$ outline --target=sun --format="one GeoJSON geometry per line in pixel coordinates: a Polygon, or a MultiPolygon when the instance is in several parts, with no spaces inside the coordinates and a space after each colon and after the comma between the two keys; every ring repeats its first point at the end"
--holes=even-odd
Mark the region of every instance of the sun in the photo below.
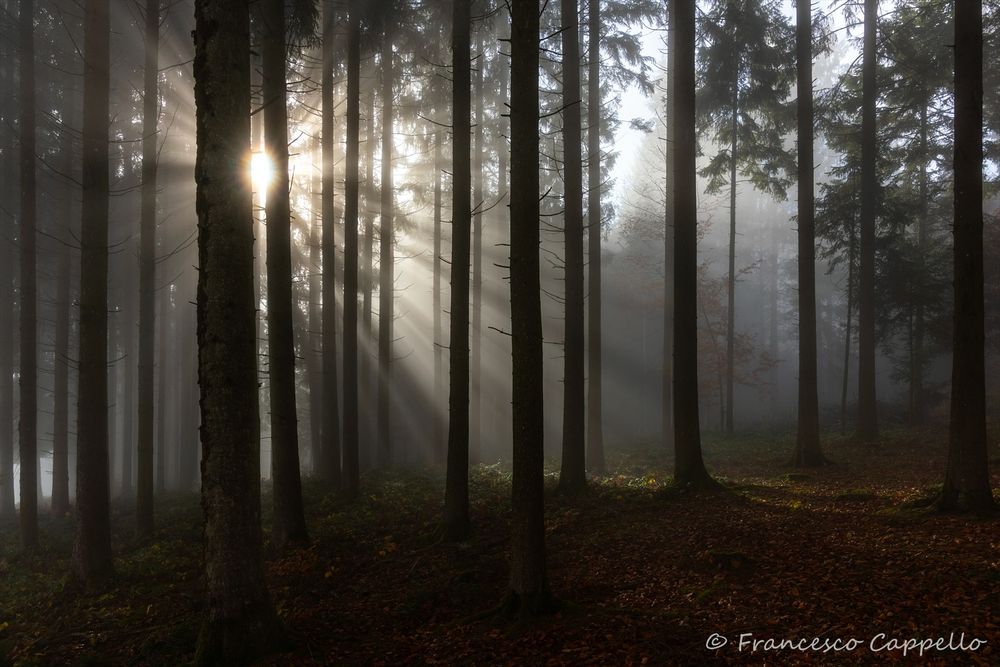
{"type": "Polygon", "coordinates": [[[275,178],[275,171],[273,162],[267,154],[262,152],[254,152],[251,157],[250,168],[250,176],[254,191],[262,194],[266,192],[275,178]]]}

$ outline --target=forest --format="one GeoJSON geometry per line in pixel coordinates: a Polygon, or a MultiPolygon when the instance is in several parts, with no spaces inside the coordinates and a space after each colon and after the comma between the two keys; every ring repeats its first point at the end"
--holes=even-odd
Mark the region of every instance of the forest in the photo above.
{"type": "Polygon", "coordinates": [[[0,0],[0,665],[437,665],[1000,664],[1000,244],[1000,0],[0,0]]]}

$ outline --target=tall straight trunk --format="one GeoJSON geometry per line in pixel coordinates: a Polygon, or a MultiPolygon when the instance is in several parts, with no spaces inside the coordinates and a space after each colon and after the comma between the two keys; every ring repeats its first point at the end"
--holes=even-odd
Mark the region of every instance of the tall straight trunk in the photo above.
{"type": "MultiPolygon", "coordinates": [[[[309,414],[310,436],[309,440],[311,471],[315,474],[320,470],[323,402],[322,391],[322,335],[321,272],[320,267],[321,257],[321,242],[320,237],[322,206],[322,170],[313,168],[310,186],[310,216],[307,269],[308,283],[308,311],[307,346],[306,352],[309,399],[309,414]]],[[[321,137],[314,137],[311,149],[312,165],[322,165],[321,137]]]]}
{"type": "Polygon", "coordinates": [[[452,54],[453,58],[453,209],[451,274],[449,420],[444,527],[446,538],[453,540],[464,539],[470,532],[468,497],[469,439],[469,291],[471,216],[471,125],[470,0],[453,0],[452,54]]]}
{"type": "Polygon", "coordinates": [[[954,207],[954,297],[952,386],[948,459],[939,506],[947,510],[965,508],[982,511],[995,509],[990,482],[986,420],[984,344],[983,185],[983,36],[981,0],[966,0],[955,3],[955,71],[954,166],[955,184],[954,207]]]}
{"type": "Polygon", "coordinates": [[[259,418],[256,359],[256,312],[253,288],[253,238],[251,189],[247,179],[250,120],[249,24],[248,3],[237,0],[197,0],[194,69],[197,112],[197,161],[196,165],[199,263],[197,301],[198,374],[202,420],[202,506],[205,518],[204,541],[207,600],[195,657],[198,665],[241,664],[273,650],[281,642],[281,627],[267,590],[263,572],[260,519],[259,418]]]}
{"type": "Polygon", "coordinates": [[[324,0],[323,12],[322,113],[321,141],[322,146],[322,374],[323,420],[321,430],[322,452],[320,476],[333,486],[341,486],[341,456],[339,394],[337,367],[336,329],[337,306],[336,301],[336,256],[335,165],[334,84],[334,39],[336,24],[336,0],[324,0]]]}
{"type": "Polygon", "coordinates": [[[20,206],[19,223],[20,270],[20,353],[19,382],[20,392],[18,433],[20,465],[20,532],[22,549],[32,549],[38,546],[38,514],[37,391],[37,361],[36,338],[37,334],[36,217],[36,168],[35,105],[34,0],[19,0],[19,102],[20,108],[19,131],[20,206]]]}
{"type": "Polygon", "coordinates": [[[850,355],[852,336],[852,318],[854,306],[854,288],[855,272],[854,268],[855,258],[855,234],[853,223],[850,232],[848,255],[848,273],[844,354],[841,396],[841,435],[845,435],[847,430],[847,402],[849,382],[850,355]]]}
{"type": "Polygon", "coordinates": [[[172,321],[171,286],[167,285],[159,301],[159,332],[157,348],[158,385],[157,389],[156,416],[157,442],[156,449],[155,492],[162,493],[166,488],[167,409],[170,405],[168,382],[168,351],[170,344],[170,325],[172,321]]]}
{"type": "Polygon", "coordinates": [[[361,332],[359,356],[359,370],[360,420],[359,439],[367,445],[361,454],[366,468],[371,466],[374,452],[371,444],[375,435],[371,427],[376,411],[371,409],[373,386],[372,380],[373,356],[373,294],[375,282],[374,275],[375,197],[374,171],[376,138],[375,113],[376,89],[373,84],[367,94],[365,153],[364,159],[365,173],[363,184],[363,232],[362,239],[360,285],[362,293],[361,332]]]}
{"type": "Polygon", "coordinates": [[[512,533],[509,589],[502,608],[510,615],[529,616],[544,613],[555,606],[547,583],[544,519],[543,447],[544,433],[543,388],[543,350],[541,317],[539,247],[540,243],[539,202],[539,48],[539,4],[537,0],[512,0],[510,125],[511,129],[511,180],[510,203],[511,227],[510,270],[512,333],[512,406],[513,428],[512,533]]]}
{"type": "Polygon", "coordinates": [[[778,335],[778,323],[779,311],[778,307],[780,260],[777,228],[772,225],[771,234],[771,265],[769,295],[769,320],[768,347],[770,356],[775,362],[771,369],[770,378],[772,389],[770,399],[770,418],[772,429],[783,427],[779,413],[780,398],[779,389],[780,389],[778,359],[779,350],[778,335]]]}
{"type": "Polygon", "coordinates": [[[672,23],[675,71],[671,115],[674,125],[674,203],[673,210],[675,242],[674,267],[674,391],[675,485],[691,487],[715,485],[704,466],[701,446],[698,399],[697,332],[698,301],[697,286],[697,226],[695,153],[695,0],[671,0],[670,19],[672,23]]]}
{"type": "Polygon", "coordinates": [[[482,35],[483,31],[481,27],[477,32],[477,59],[474,84],[475,108],[475,126],[472,171],[473,179],[473,196],[472,203],[474,212],[472,230],[472,299],[469,438],[470,444],[470,462],[475,463],[482,461],[482,432],[481,419],[482,387],[482,330],[483,288],[483,216],[484,198],[483,175],[484,128],[485,122],[483,99],[483,70],[485,66],[485,55],[482,35]]]}
{"type": "Polygon", "coordinates": [[[727,308],[726,353],[725,381],[726,385],[724,431],[731,436],[734,430],[734,382],[735,350],[735,290],[736,286],[735,267],[736,223],[736,190],[737,167],[739,93],[738,83],[733,86],[732,111],[732,135],[730,151],[730,214],[727,295],[728,299],[727,308]]]}
{"type": "Polygon", "coordinates": [[[110,37],[109,0],[86,0],[84,26],[84,81],[81,239],[78,376],[79,387],[77,413],[77,531],[71,566],[75,578],[87,584],[97,583],[111,575],[112,560],[110,539],[107,394],[108,378],[107,348],[108,338],[108,211],[109,179],[108,139],[110,68],[109,35],[110,37]]]}
{"type": "MultiPolygon", "coordinates": [[[[674,286],[673,273],[675,245],[674,200],[673,188],[674,184],[674,124],[673,111],[675,60],[675,51],[673,47],[676,32],[671,26],[667,35],[667,62],[665,108],[665,121],[664,238],[664,292],[662,373],[661,382],[661,438],[667,449],[672,450],[674,445],[673,404],[673,354],[674,286]]],[[[591,290],[593,301],[593,286],[591,290]]],[[[594,261],[592,256],[591,267],[594,261]]]]}
{"type": "Polygon", "coordinates": [[[859,374],[857,435],[862,441],[874,441],[878,436],[875,363],[875,244],[878,188],[876,114],[876,43],[878,0],[865,0],[864,22],[862,102],[862,161],[859,293],[859,374]]]}
{"type": "Polygon", "coordinates": [[[796,4],[797,113],[798,167],[798,256],[799,340],[798,427],[794,462],[796,466],[820,466],[824,461],[819,436],[816,303],[814,198],[812,66],[812,29],[811,6],[809,2],[801,1],[796,4]]]}
{"type": "Polygon", "coordinates": [[[434,369],[434,438],[433,445],[435,462],[440,463],[445,462],[446,454],[444,435],[444,421],[441,414],[441,408],[444,403],[444,387],[442,313],[441,296],[442,233],[442,171],[443,167],[442,154],[443,135],[439,132],[434,135],[434,191],[433,214],[433,263],[432,267],[433,343],[434,369]]]}
{"type": "MultiPolygon", "coordinates": [[[[14,427],[13,404],[13,336],[15,313],[13,296],[14,288],[13,268],[15,261],[9,243],[0,243],[0,321],[5,323],[0,329],[0,520],[13,520],[15,516],[13,459],[14,427]]],[[[0,170],[0,200],[7,202],[14,202],[14,186],[16,167],[11,163],[14,144],[13,95],[4,95],[0,100],[0,134],[3,138],[3,161],[0,170]]],[[[14,47],[4,40],[0,45],[0,83],[4,90],[12,90],[14,83],[14,47]]],[[[4,231],[12,232],[4,226],[4,231]]]]}
{"type": "Polygon", "coordinates": [[[392,452],[390,436],[390,397],[392,358],[394,284],[393,229],[393,187],[392,166],[393,144],[393,53],[391,36],[387,29],[383,42],[382,65],[382,115],[380,205],[380,231],[379,314],[377,416],[378,442],[378,459],[380,467],[389,467],[392,463],[392,452]]]}
{"type": "MultiPolygon", "coordinates": [[[[135,369],[129,361],[136,358],[135,332],[136,334],[135,301],[129,297],[127,302],[123,306],[122,359],[125,363],[121,365],[122,378],[121,407],[120,411],[122,426],[122,496],[131,497],[134,481],[133,469],[135,464],[134,448],[136,443],[134,436],[134,418],[137,408],[135,399],[135,369]]],[[[135,284],[133,273],[129,271],[125,278],[128,284],[135,284]]],[[[133,296],[126,291],[127,297],[133,296]]]]}
{"type": "Polygon", "coordinates": [[[259,6],[262,44],[264,124],[265,150],[272,162],[275,174],[266,195],[268,369],[271,427],[271,443],[274,515],[272,542],[281,547],[290,542],[303,544],[308,541],[301,490],[297,427],[294,336],[292,317],[291,222],[289,192],[285,25],[285,0],[263,0],[259,6]]]}
{"type": "MultiPolygon", "coordinates": [[[[69,348],[71,313],[73,307],[71,295],[71,252],[68,244],[59,248],[59,265],[57,283],[54,361],[54,385],[52,477],[51,511],[53,516],[61,518],[66,516],[70,509],[69,498],[69,476],[68,453],[69,429],[69,360],[71,352],[69,348]]],[[[72,210],[71,197],[73,192],[68,183],[64,208],[68,228],[72,210]]],[[[64,150],[68,156],[72,156],[70,133],[64,131],[64,150]]]]}
{"type": "Polygon", "coordinates": [[[918,229],[918,262],[914,293],[915,294],[914,335],[910,383],[911,407],[910,414],[912,423],[918,425],[924,422],[924,384],[923,386],[925,322],[924,291],[926,265],[928,214],[928,164],[929,160],[927,143],[928,125],[928,106],[926,102],[920,109],[920,150],[921,160],[918,229]]]}
{"type": "MultiPolygon", "coordinates": [[[[117,495],[117,477],[115,473],[115,467],[118,457],[120,444],[119,439],[119,411],[120,407],[118,400],[120,368],[119,338],[119,328],[120,310],[113,310],[108,326],[108,357],[111,362],[108,369],[107,403],[108,407],[108,444],[109,484],[112,495],[117,495]]],[[[114,287],[116,282],[112,271],[109,284],[112,288],[109,294],[110,302],[114,305],[118,300],[118,294],[114,287]]]]}
{"type": "Polygon", "coordinates": [[[154,412],[156,305],[156,233],[157,141],[159,108],[158,71],[160,0],[146,0],[143,123],[141,211],[139,253],[139,305],[138,412],[136,514],[138,535],[145,537],[152,533],[154,523],[153,506],[154,484],[154,412]]]}
{"type": "Polygon", "coordinates": [[[587,431],[586,459],[588,470],[601,476],[606,470],[603,439],[602,358],[602,263],[601,134],[600,46],[601,42],[601,25],[600,0],[588,0],[589,16],[588,61],[588,129],[587,133],[588,187],[587,223],[588,245],[588,289],[589,293],[587,359],[589,375],[587,387],[587,431]]]}
{"type": "Polygon", "coordinates": [[[342,484],[349,495],[356,495],[359,490],[359,474],[358,369],[358,224],[359,184],[358,180],[360,88],[360,27],[359,8],[354,8],[350,13],[347,40],[347,95],[345,193],[344,298],[344,340],[343,347],[344,369],[343,382],[344,392],[343,463],[342,484]]]}
{"type": "Polygon", "coordinates": [[[562,0],[561,5],[562,41],[562,69],[564,208],[565,266],[565,337],[562,463],[559,483],[561,492],[571,494],[580,493],[586,486],[584,340],[584,279],[582,207],[581,100],[579,37],[577,0],[562,0]]]}

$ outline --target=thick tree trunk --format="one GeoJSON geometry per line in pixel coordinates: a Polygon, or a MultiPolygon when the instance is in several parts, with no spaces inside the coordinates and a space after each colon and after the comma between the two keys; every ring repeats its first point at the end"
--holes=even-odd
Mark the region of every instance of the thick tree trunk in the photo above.
{"type": "Polygon", "coordinates": [[[37,333],[36,218],[36,168],[35,105],[34,0],[19,0],[19,103],[20,107],[19,132],[20,205],[19,224],[20,271],[20,333],[19,338],[20,350],[19,383],[20,391],[18,436],[20,465],[20,533],[22,549],[32,549],[38,546],[38,515],[37,390],[37,361],[36,338],[37,333]]]}
{"type": "Polygon", "coordinates": [[[256,362],[256,318],[253,288],[253,250],[251,193],[246,172],[248,168],[250,88],[248,4],[237,0],[197,0],[194,65],[198,147],[196,170],[199,243],[199,264],[197,302],[200,403],[202,418],[202,505],[205,517],[204,539],[207,598],[204,620],[198,640],[195,661],[196,665],[243,664],[274,649],[281,642],[281,628],[264,583],[260,526],[259,417],[256,362]]]}
{"type": "Polygon", "coordinates": [[[443,334],[442,327],[442,285],[441,281],[442,249],[442,145],[444,141],[442,133],[438,132],[434,138],[434,192],[433,215],[433,249],[432,282],[434,381],[434,459],[436,463],[443,463],[446,458],[446,443],[444,437],[444,420],[441,412],[444,402],[443,334]]]}
{"type": "Polygon", "coordinates": [[[939,507],[946,510],[969,509],[983,511],[995,509],[990,482],[985,400],[984,335],[983,196],[983,36],[981,0],[964,0],[955,3],[955,126],[954,168],[955,182],[954,209],[954,298],[952,386],[948,459],[939,507]]]}
{"type": "Polygon", "coordinates": [[[665,105],[665,144],[664,215],[664,282],[663,337],[661,391],[661,436],[663,445],[672,452],[674,445],[673,397],[673,364],[674,342],[673,331],[674,309],[674,259],[675,249],[674,200],[674,125],[673,109],[675,70],[675,51],[674,46],[675,32],[672,21],[667,36],[667,63],[665,105]]]}
{"type": "Polygon", "coordinates": [[[378,464],[385,469],[392,465],[390,394],[392,365],[393,319],[394,315],[393,196],[392,158],[393,154],[393,56],[392,41],[388,29],[384,36],[382,58],[382,116],[380,202],[380,231],[379,313],[377,415],[378,464]]]}
{"type": "Polygon", "coordinates": [[[275,175],[266,195],[268,368],[274,513],[271,541],[280,548],[290,542],[303,544],[308,541],[302,501],[297,430],[295,358],[292,316],[292,292],[286,77],[285,14],[284,0],[262,0],[259,9],[262,47],[265,150],[273,163],[275,175]]]}
{"type": "Polygon", "coordinates": [[[484,128],[485,122],[483,99],[483,70],[486,66],[482,35],[483,29],[477,30],[477,58],[475,70],[474,90],[475,100],[475,123],[472,173],[473,177],[473,195],[472,204],[474,212],[472,228],[472,295],[471,350],[470,385],[470,424],[469,428],[470,462],[475,464],[482,461],[482,437],[481,414],[482,392],[482,330],[483,288],[483,219],[484,196],[483,175],[484,128]]]}
{"type": "Polygon", "coordinates": [[[565,276],[565,344],[562,461],[559,486],[562,493],[577,494],[586,488],[584,340],[584,276],[582,202],[582,154],[580,62],[577,0],[564,0],[561,4],[562,42],[563,116],[565,276]]]}
{"type": "Polygon", "coordinates": [[[323,407],[321,464],[320,475],[335,488],[341,485],[341,456],[339,394],[337,367],[336,326],[337,311],[336,296],[336,257],[335,168],[334,83],[334,39],[336,23],[336,0],[324,0],[323,14],[322,115],[321,139],[322,143],[322,296],[322,361],[323,383],[322,389],[323,407]]]}
{"type": "Polygon", "coordinates": [[[588,130],[587,134],[588,174],[588,205],[587,210],[588,254],[588,288],[589,294],[588,335],[587,434],[586,459],[588,468],[593,474],[602,475],[606,472],[603,437],[602,336],[602,275],[601,148],[600,133],[602,113],[601,108],[600,73],[601,18],[599,0],[588,0],[589,14],[588,63],[588,130]]]}
{"type": "Polygon", "coordinates": [[[796,4],[797,17],[796,26],[798,153],[798,244],[799,354],[798,403],[798,427],[794,463],[800,467],[820,466],[824,463],[819,436],[816,306],[814,197],[812,67],[812,29],[811,6],[809,2],[801,1],[796,4]]]}
{"type": "Polygon", "coordinates": [[[355,7],[350,13],[347,40],[347,122],[345,183],[344,310],[344,340],[343,347],[344,369],[343,384],[344,390],[343,407],[344,411],[342,484],[345,491],[350,495],[356,495],[359,490],[358,355],[358,224],[359,185],[358,181],[360,89],[360,19],[355,7]]]}
{"type": "Polygon", "coordinates": [[[451,276],[449,422],[444,527],[446,537],[451,540],[464,539],[470,532],[468,500],[469,436],[469,290],[471,216],[471,76],[470,53],[470,0],[453,0],[453,23],[452,42],[453,64],[453,208],[451,276]]]}
{"type": "Polygon", "coordinates": [[[863,57],[862,110],[862,160],[859,298],[859,375],[857,436],[864,441],[874,441],[878,436],[875,363],[875,247],[878,186],[877,163],[876,102],[876,43],[878,0],[865,0],[863,57]]]}
{"type": "Polygon", "coordinates": [[[704,466],[701,446],[698,398],[697,335],[698,300],[697,289],[697,241],[695,103],[695,0],[671,0],[670,19],[672,23],[675,71],[672,109],[674,148],[674,203],[673,210],[675,242],[674,267],[674,391],[675,485],[688,487],[711,486],[715,484],[704,466]]]}
{"type": "Polygon", "coordinates": [[[108,382],[107,344],[108,340],[108,212],[109,180],[108,139],[110,68],[109,36],[110,28],[108,0],[87,0],[85,5],[82,197],[79,324],[78,385],[86,390],[78,392],[77,419],[77,531],[71,566],[77,580],[89,585],[98,583],[111,575],[112,561],[110,538],[107,386],[108,382]]]}
{"type": "Polygon", "coordinates": [[[539,108],[538,77],[539,3],[535,0],[513,0],[511,40],[511,182],[510,201],[511,227],[510,272],[512,328],[512,395],[513,429],[512,532],[509,589],[502,608],[510,616],[531,616],[551,611],[556,605],[549,592],[546,572],[543,463],[544,452],[543,367],[539,250],[540,241],[539,206],[539,108]]]}

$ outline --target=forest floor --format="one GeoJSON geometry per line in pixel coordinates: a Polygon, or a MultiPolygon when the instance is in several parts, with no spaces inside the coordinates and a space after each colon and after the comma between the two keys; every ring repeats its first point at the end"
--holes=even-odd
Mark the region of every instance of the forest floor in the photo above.
{"type": "MultiPolygon", "coordinates": [[[[572,501],[555,494],[555,474],[547,478],[546,532],[551,591],[563,602],[560,613],[529,623],[508,623],[490,612],[506,592],[509,525],[509,476],[499,468],[476,467],[471,488],[474,537],[462,544],[441,543],[437,534],[443,487],[441,470],[369,474],[360,498],[348,502],[307,481],[305,488],[312,547],[267,557],[270,590],[295,648],[260,662],[265,665],[426,664],[628,665],[773,664],[1000,664],[1000,519],[940,514],[918,507],[936,492],[946,457],[941,433],[893,433],[871,449],[831,435],[824,444],[832,465],[805,473],[788,466],[792,442],[788,437],[759,436],[706,442],[706,461],[728,492],[690,495],[671,490],[667,457],[654,450],[608,455],[614,475],[594,484],[586,496],[572,501]],[[739,643],[745,632],[760,640],[858,639],[855,650],[772,650],[739,643]],[[890,641],[945,638],[953,634],[952,646],[987,640],[977,651],[901,649],[890,641]],[[706,642],[727,638],[723,648],[708,650],[706,642]]],[[[131,536],[131,508],[115,504],[115,585],[99,593],[77,594],[65,586],[73,529],[71,520],[45,520],[43,550],[28,557],[18,555],[14,528],[4,528],[0,548],[0,661],[16,664],[177,665],[191,659],[202,601],[200,507],[194,494],[160,499],[156,539],[139,544],[131,536]]],[[[1000,459],[992,449],[993,484],[1000,489],[1000,459]]]]}

